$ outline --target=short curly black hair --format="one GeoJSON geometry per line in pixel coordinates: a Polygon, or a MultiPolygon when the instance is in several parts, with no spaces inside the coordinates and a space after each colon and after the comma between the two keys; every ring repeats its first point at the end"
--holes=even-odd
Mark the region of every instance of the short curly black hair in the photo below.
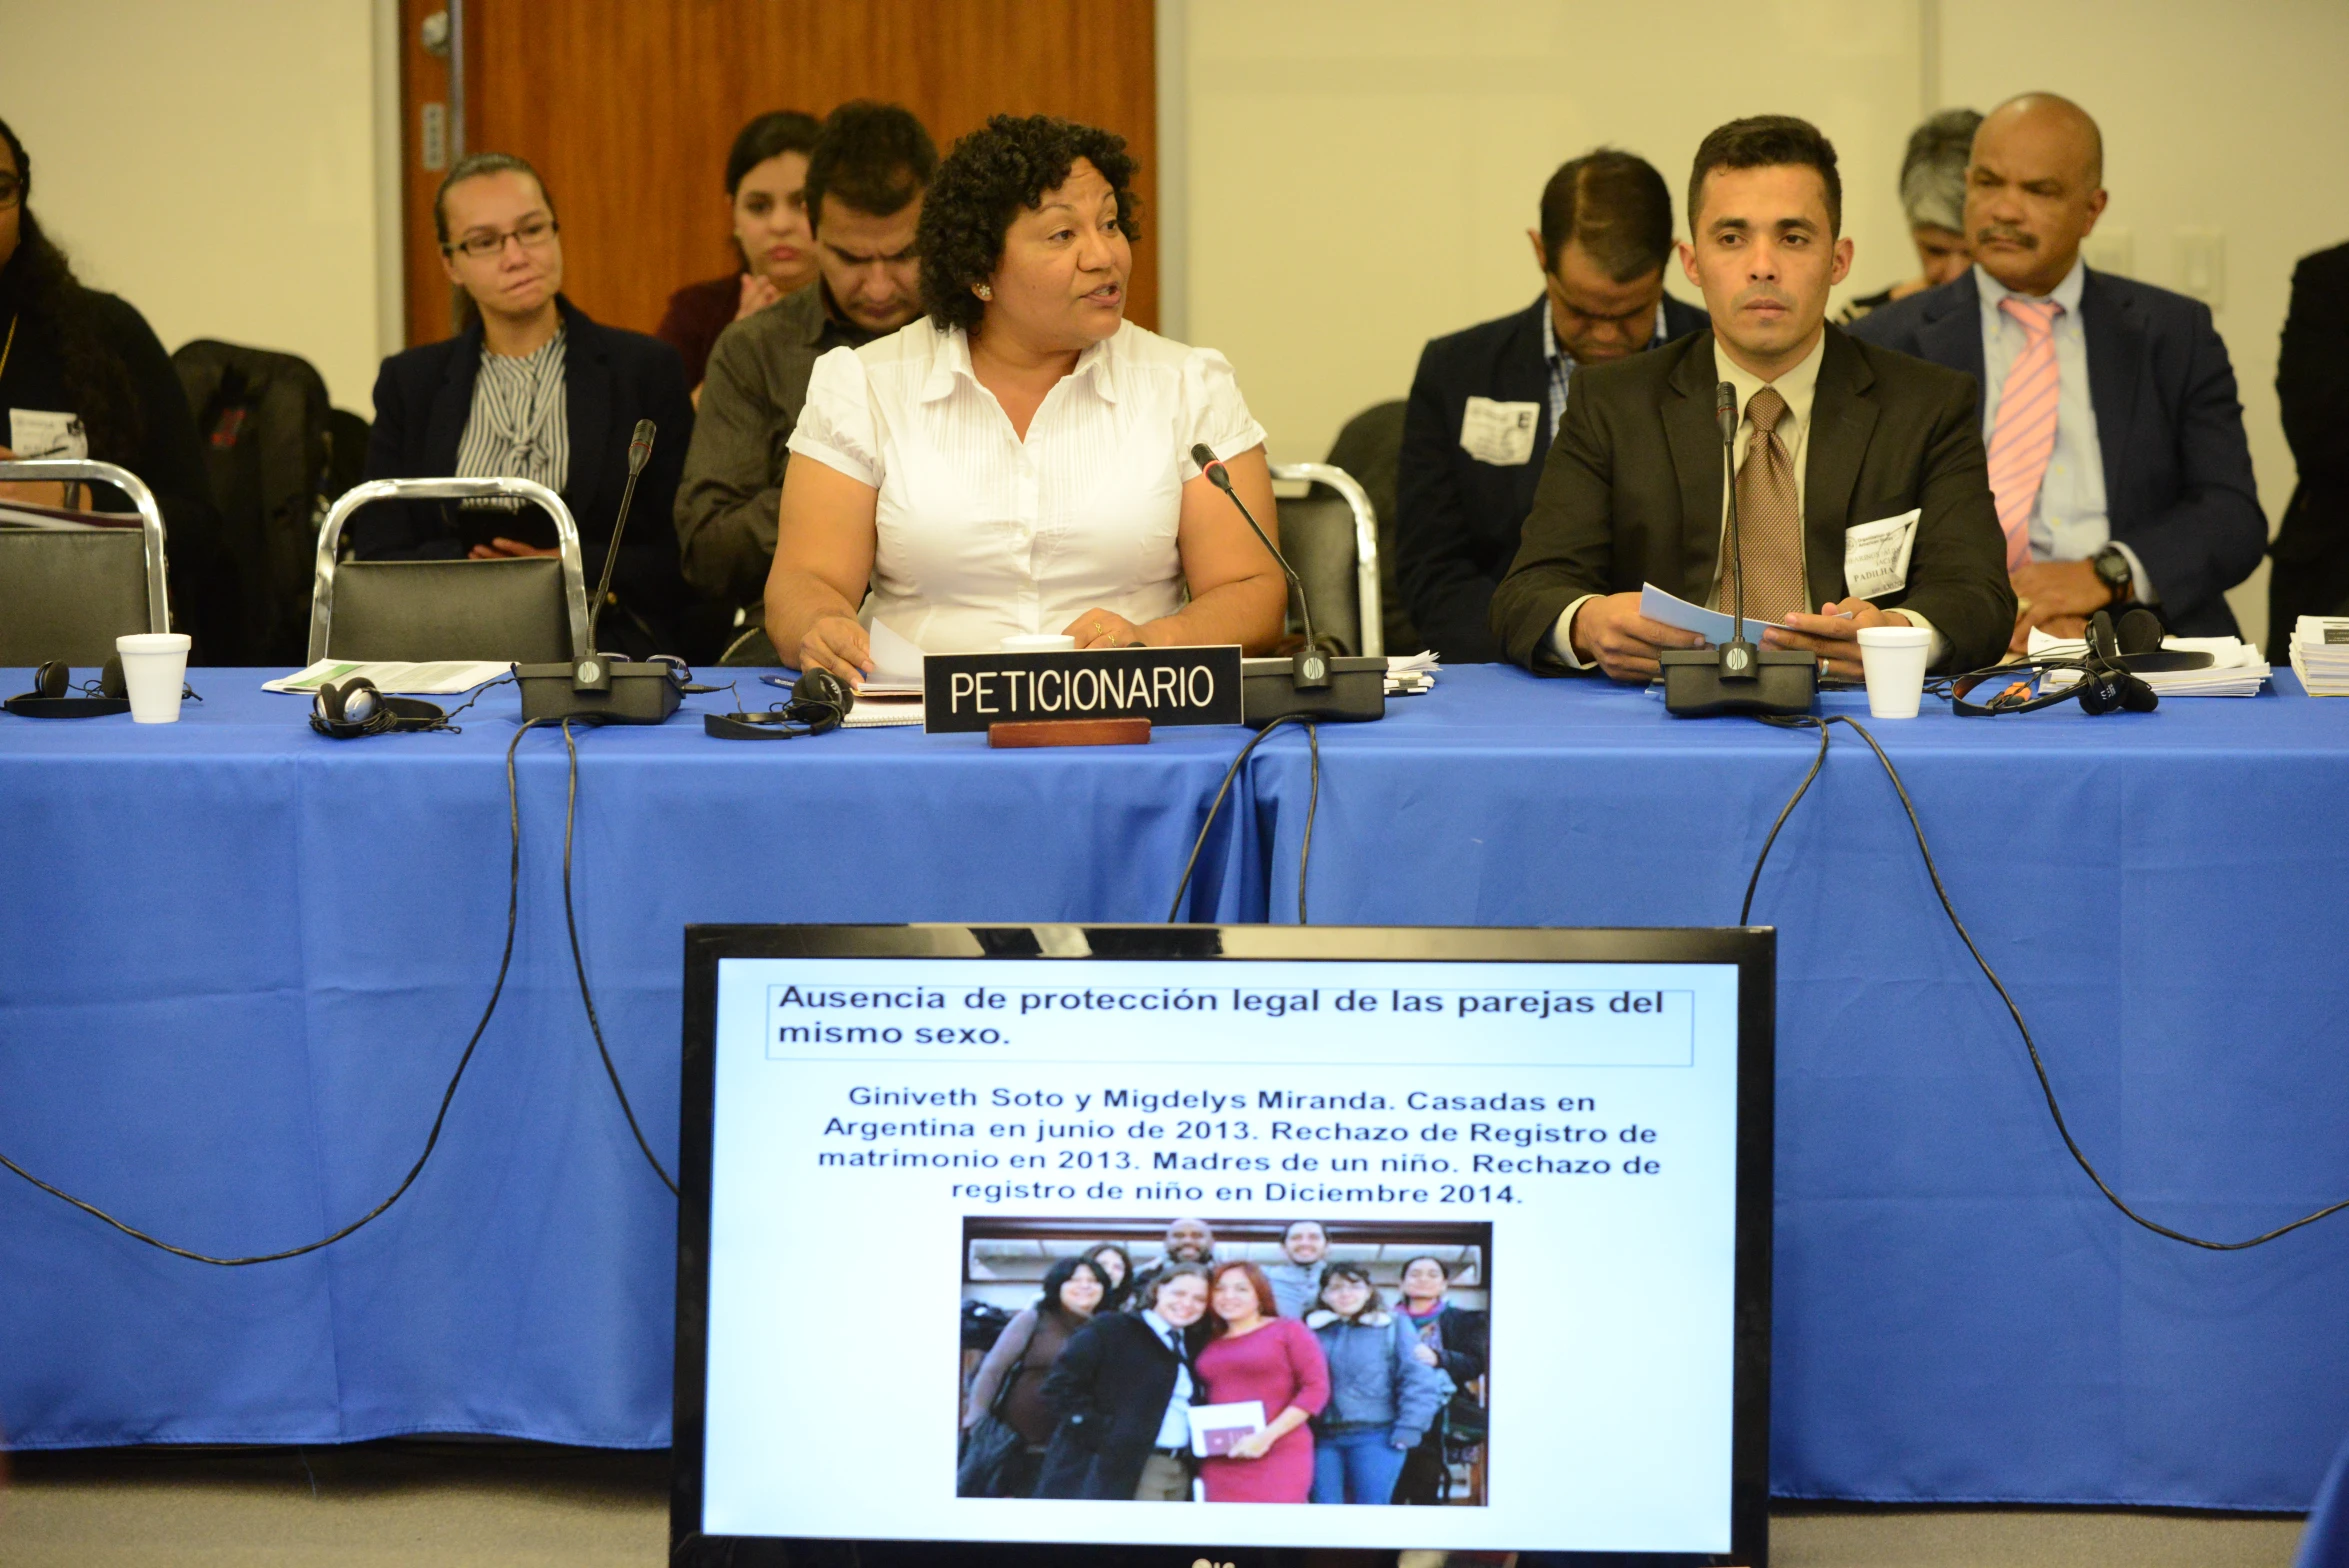
{"type": "Polygon", "coordinates": [[[1118,200],[1118,227],[1130,241],[1140,237],[1136,198],[1131,185],[1136,166],[1119,135],[1054,117],[998,115],[955,143],[926,193],[918,230],[922,288],[929,314],[942,326],[972,329],[980,322],[984,307],[971,289],[994,274],[1001,260],[1005,237],[1018,209],[1039,207],[1045,194],[1064,184],[1077,160],[1087,160],[1106,178],[1118,200]]]}

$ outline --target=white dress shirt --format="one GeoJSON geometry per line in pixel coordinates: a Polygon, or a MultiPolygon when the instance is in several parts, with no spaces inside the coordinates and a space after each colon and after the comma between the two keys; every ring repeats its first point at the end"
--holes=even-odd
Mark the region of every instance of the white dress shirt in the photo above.
{"type": "MultiPolygon", "coordinates": [[[[1776,389],[1786,406],[1773,429],[1796,477],[1798,515],[1806,518],[1808,435],[1826,338],[1823,332],[1808,356],[1768,383],[1740,366],[1716,344],[1714,358],[1717,375],[1735,387],[1741,416],[1734,451],[1734,465],[1741,473],[1755,430],[1749,411],[1753,397],[1765,386],[1776,389]]],[[[1728,495],[1725,483],[1715,572],[1705,607],[1728,613],[1730,606],[1724,576],[1731,562],[1727,537],[1728,495]]],[[[1556,653],[1574,669],[1588,667],[1573,651],[1569,634],[1573,616],[1592,595],[1586,595],[1570,603],[1554,625],[1550,636],[1556,653]]],[[[1935,630],[1929,653],[1929,663],[1940,660],[1947,644],[1935,630]]],[[[1912,623],[1933,630],[1923,617],[1904,610],[1892,610],[1912,623]]],[[[1804,605],[1807,610],[1818,602],[1809,589],[1806,552],[1804,605]]]]}
{"type": "Polygon", "coordinates": [[[1251,416],[1223,355],[1170,341],[1129,323],[1087,351],[1041,403],[1022,441],[994,396],[975,379],[966,333],[923,319],[859,349],[836,348],[818,359],[789,449],[878,490],[876,550],[864,622],[882,621],[930,653],[993,651],[1007,635],[1060,632],[1082,612],[1099,605],[1137,624],[1172,614],[1185,602],[1178,536],[1181,486],[1200,472],[1188,454],[1201,441],[1226,460],[1265,443],[1265,431],[1251,416]]]}
{"type": "Polygon", "coordinates": [[[1191,1440],[1189,1413],[1193,1391],[1192,1378],[1187,1357],[1179,1345],[1183,1332],[1173,1327],[1153,1309],[1147,1309],[1139,1316],[1162,1343],[1174,1350],[1178,1357],[1178,1369],[1168,1405],[1154,1446],[1160,1448],[1187,1447],[1191,1440]]]}
{"type": "MultiPolygon", "coordinates": [[[[2030,549],[2035,561],[2087,560],[2111,541],[2099,435],[2093,404],[2081,306],[2085,277],[2084,262],[2077,261],[2048,299],[2062,307],[2052,326],[2059,383],[2055,442],[2029,524],[2030,549]]],[[[1993,432],[2005,384],[2029,337],[2023,325],[1999,306],[2012,293],[1977,264],[1973,270],[1979,294],[1984,358],[1983,433],[1986,446],[1993,432]]],[[[2133,550],[2119,544],[2131,567],[2136,599],[2154,603],[2155,592],[2133,550]]]]}

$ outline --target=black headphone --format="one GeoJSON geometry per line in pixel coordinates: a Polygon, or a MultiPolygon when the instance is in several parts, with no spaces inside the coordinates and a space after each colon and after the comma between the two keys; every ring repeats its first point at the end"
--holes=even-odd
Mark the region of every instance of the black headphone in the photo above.
{"type": "Polygon", "coordinates": [[[108,656],[97,681],[82,683],[79,695],[67,695],[72,688],[70,669],[64,660],[45,661],[37,668],[33,690],[6,700],[5,710],[19,716],[62,718],[105,716],[128,712],[129,706],[121,661],[118,654],[108,656]]]}
{"type": "Polygon", "coordinates": [[[2152,712],[2158,705],[2158,694],[2134,670],[2169,668],[2173,659],[2192,657],[2207,666],[2209,655],[2165,655],[2162,650],[2163,626],[2154,612],[2139,606],[2125,613],[2117,629],[2108,610],[2097,610],[2089,621],[2084,655],[2026,660],[1949,679],[1953,712],[1960,716],[1994,716],[2038,711],[2076,699],[2087,714],[2098,715],[2119,711],[2152,712]],[[2058,670],[2078,671],[2078,680],[2058,691],[2032,695],[2028,676],[2058,670]],[[2013,680],[1987,703],[1968,702],[1963,695],[1977,684],[2004,676],[2013,680]]]}
{"type": "Polygon", "coordinates": [[[451,730],[445,711],[437,705],[417,699],[385,695],[366,677],[357,677],[338,686],[330,682],[321,685],[315,695],[309,725],[316,733],[336,739],[353,739],[383,733],[451,730]]]}
{"type": "Polygon", "coordinates": [[[819,668],[805,672],[792,689],[789,701],[759,713],[704,714],[705,734],[713,738],[744,740],[784,740],[826,733],[839,728],[854,705],[854,690],[832,672],[819,668]]]}

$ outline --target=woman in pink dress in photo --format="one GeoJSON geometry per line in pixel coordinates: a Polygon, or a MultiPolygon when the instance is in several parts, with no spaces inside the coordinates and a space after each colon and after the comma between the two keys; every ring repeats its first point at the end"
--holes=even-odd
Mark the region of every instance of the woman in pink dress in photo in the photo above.
{"type": "Polygon", "coordinates": [[[1307,1422],[1327,1405],[1330,1389],[1326,1359],[1316,1337],[1300,1320],[1279,1318],[1276,1297],[1262,1270],[1251,1262],[1231,1262],[1216,1267],[1211,1275],[1209,1343],[1195,1358],[1209,1404],[1260,1401],[1269,1418],[1267,1426],[1237,1443],[1229,1456],[1202,1459],[1199,1472],[1208,1502],[1307,1503],[1314,1474],[1313,1436],[1307,1422]]]}

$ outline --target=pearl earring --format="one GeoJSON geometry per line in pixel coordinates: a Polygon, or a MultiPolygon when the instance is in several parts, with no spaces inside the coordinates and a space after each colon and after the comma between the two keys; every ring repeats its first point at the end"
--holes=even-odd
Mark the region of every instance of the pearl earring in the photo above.
{"type": "Polygon", "coordinates": [[[993,293],[990,285],[983,283],[975,286],[974,291],[977,297],[983,301],[992,301],[993,293]]]}

